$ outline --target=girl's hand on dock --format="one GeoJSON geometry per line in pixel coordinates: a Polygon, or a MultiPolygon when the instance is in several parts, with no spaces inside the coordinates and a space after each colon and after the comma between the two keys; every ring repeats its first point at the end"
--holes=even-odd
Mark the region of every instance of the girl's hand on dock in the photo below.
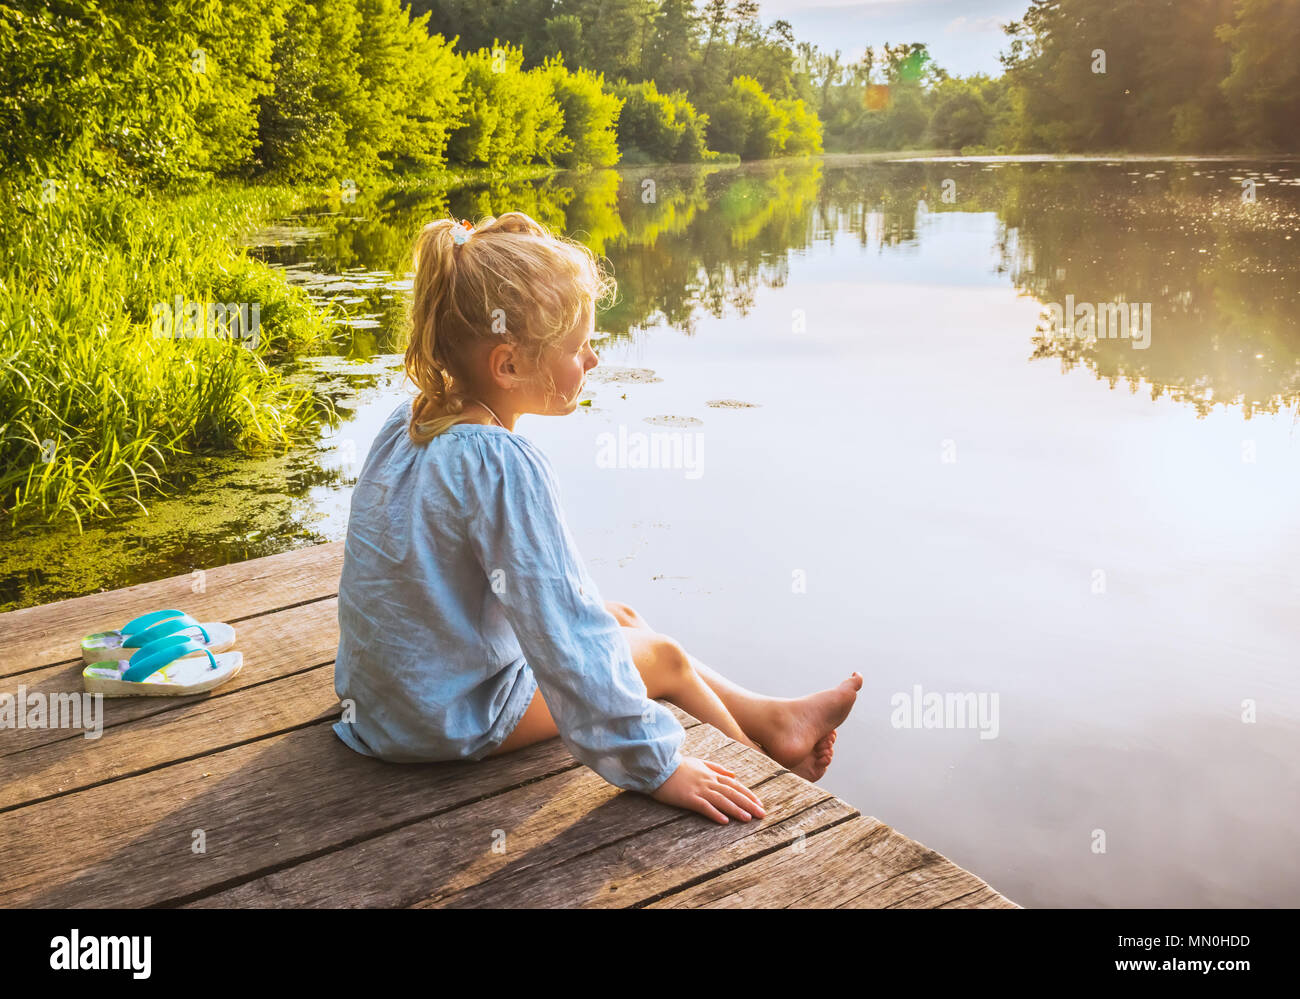
{"type": "Polygon", "coordinates": [[[729,823],[728,814],[747,822],[755,815],[761,818],[765,816],[760,800],[728,770],[711,762],[696,757],[684,757],[681,766],[650,796],[657,801],[700,813],[721,824],[729,823]]]}

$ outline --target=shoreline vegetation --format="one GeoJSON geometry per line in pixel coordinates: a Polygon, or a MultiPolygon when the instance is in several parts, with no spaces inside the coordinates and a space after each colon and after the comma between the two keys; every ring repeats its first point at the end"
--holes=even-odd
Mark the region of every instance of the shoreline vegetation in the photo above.
{"type": "Polygon", "coordinates": [[[798,41],[786,20],[764,25],[754,0],[555,0],[543,18],[526,0],[484,6],[479,0],[179,0],[167,5],[22,1],[0,7],[0,240],[6,253],[0,283],[0,523],[75,521],[146,509],[145,497],[166,492],[169,471],[188,456],[278,450],[307,439],[338,416],[329,397],[285,379],[286,362],[332,343],[332,315],[239,245],[239,239],[325,196],[345,210],[359,191],[439,190],[547,176],[556,170],[662,170],[824,154],[898,158],[904,149],[940,149],[966,156],[1107,148],[1294,153],[1300,140],[1289,125],[1300,113],[1297,70],[1272,54],[1300,47],[1300,6],[1281,0],[1210,0],[1172,25],[1153,15],[1155,0],[1111,10],[1105,0],[1031,0],[1024,18],[1003,28],[1011,41],[1002,76],[953,77],[934,63],[924,43],[886,44],[854,60],[798,41]],[[1074,52],[1079,23],[1108,57],[1074,52]]]}
{"type": "MultiPolygon", "coordinates": [[[[31,519],[52,523],[66,517],[83,529],[83,518],[147,509],[147,495],[168,495],[168,473],[195,455],[235,452],[257,456],[315,439],[324,423],[336,427],[338,415],[329,397],[287,380],[283,368],[299,354],[319,352],[333,341],[335,317],[272,267],[248,253],[239,241],[324,196],[345,207],[338,190],[215,178],[206,188],[194,191],[73,190],[42,205],[38,191],[7,192],[17,215],[4,224],[7,268],[0,275],[0,348],[6,361],[0,377],[0,509],[11,528],[31,519]]],[[[434,192],[486,181],[518,181],[543,177],[554,168],[525,167],[504,171],[475,168],[401,179],[385,189],[434,192]]]]}

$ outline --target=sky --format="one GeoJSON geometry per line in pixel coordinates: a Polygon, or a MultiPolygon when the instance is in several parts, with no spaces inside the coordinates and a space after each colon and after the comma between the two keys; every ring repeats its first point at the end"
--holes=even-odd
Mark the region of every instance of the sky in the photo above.
{"type": "Polygon", "coordinates": [[[980,72],[997,75],[1002,71],[997,54],[1006,48],[1009,40],[999,25],[1020,18],[1030,5],[1028,0],[801,0],[760,0],[760,20],[765,26],[778,19],[790,21],[796,40],[810,42],[826,52],[839,48],[846,57],[858,58],[868,45],[878,46],[884,43],[925,42],[936,62],[954,76],[980,72]]]}

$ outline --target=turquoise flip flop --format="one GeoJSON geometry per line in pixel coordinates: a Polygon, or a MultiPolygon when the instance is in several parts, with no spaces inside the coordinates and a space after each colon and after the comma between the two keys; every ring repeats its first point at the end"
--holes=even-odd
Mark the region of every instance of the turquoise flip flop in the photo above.
{"type": "Polygon", "coordinates": [[[82,659],[88,665],[107,660],[130,659],[144,646],[162,637],[174,634],[182,634],[198,643],[197,650],[186,655],[201,655],[204,651],[215,654],[231,649],[235,643],[235,629],[228,624],[215,622],[201,624],[188,614],[179,610],[169,609],[151,612],[135,618],[118,630],[94,633],[81,639],[82,659]]]}
{"type": "Polygon", "coordinates": [[[85,691],[109,697],[138,696],[180,696],[205,692],[233,678],[242,669],[242,652],[234,651],[215,655],[196,640],[178,632],[156,639],[144,646],[129,659],[103,660],[87,666],[82,673],[85,691]]]}

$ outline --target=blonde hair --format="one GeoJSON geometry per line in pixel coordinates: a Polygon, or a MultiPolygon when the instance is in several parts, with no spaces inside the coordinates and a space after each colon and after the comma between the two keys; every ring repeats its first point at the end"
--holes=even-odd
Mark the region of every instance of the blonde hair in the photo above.
{"type": "MultiPolygon", "coordinates": [[[[555,235],[521,211],[482,219],[459,246],[452,235],[463,224],[449,217],[426,224],[416,239],[413,254],[414,284],[404,370],[420,391],[413,403],[408,433],[414,443],[424,444],[461,420],[465,403],[475,391],[467,367],[477,345],[507,343],[519,346],[537,374],[546,351],[559,345],[597,303],[612,295],[617,285],[590,250],[577,242],[555,235]]],[[[548,378],[548,393],[555,391],[554,381],[548,378]]]]}

